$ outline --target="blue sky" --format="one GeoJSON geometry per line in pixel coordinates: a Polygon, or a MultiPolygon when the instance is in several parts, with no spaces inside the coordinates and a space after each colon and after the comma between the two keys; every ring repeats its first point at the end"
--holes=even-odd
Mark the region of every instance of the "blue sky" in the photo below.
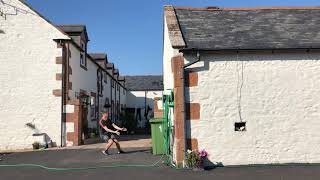
{"type": "Polygon", "coordinates": [[[162,42],[163,6],[167,4],[172,4],[178,6],[185,6],[204,7],[209,6],[232,7],[278,6],[311,6],[320,5],[319,0],[26,0],[31,6],[55,24],[86,24],[90,39],[89,46],[89,52],[106,52],[110,61],[114,62],[117,68],[119,68],[122,75],[139,75],[162,74],[162,42]]]}

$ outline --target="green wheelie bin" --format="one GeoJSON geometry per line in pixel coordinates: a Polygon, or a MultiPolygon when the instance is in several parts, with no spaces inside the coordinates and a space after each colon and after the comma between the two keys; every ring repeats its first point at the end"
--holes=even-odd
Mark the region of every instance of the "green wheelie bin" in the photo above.
{"type": "Polygon", "coordinates": [[[151,125],[151,129],[152,145],[152,149],[153,155],[156,155],[165,154],[164,145],[164,130],[162,125],[163,121],[163,119],[161,118],[152,118],[154,119],[150,119],[149,121],[151,125]]]}

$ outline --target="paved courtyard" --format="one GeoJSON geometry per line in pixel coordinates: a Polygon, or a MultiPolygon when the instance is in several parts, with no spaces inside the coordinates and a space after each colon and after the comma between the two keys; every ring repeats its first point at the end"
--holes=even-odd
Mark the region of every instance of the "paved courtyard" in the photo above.
{"type": "Polygon", "coordinates": [[[0,165],[7,164],[38,164],[50,167],[61,168],[76,168],[104,166],[125,165],[150,165],[159,162],[155,167],[117,167],[113,168],[109,167],[84,170],[58,171],[51,171],[36,167],[0,167],[0,179],[12,179],[16,180],[23,179],[30,180],[39,179],[54,180],[75,179],[79,180],[86,179],[114,179],[149,180],[149,179],[156,180],[176,179],[187,180],[201,179],[228,180],[291,180],[315,180],[320,179],[320,165],[306,166],[272,166],[250,167],[246,166],[238,167],[230,167],[218,168],[207,171],[197,172],[190,170],[177,170],[167,166],[162,163],[165,159],[161,159],[161,156],[153,156],[151,153],[149,136],[140,136],[133,138],[123,136],[122,141],[122,145],[127,153],[118,155],[115,149],[111,149],[112,155],[108,156],[102,155],[101,151],[103,147],[101,143],[57,150],[34,151],[24,152],[15,152],[1,155],[0,165]]]}

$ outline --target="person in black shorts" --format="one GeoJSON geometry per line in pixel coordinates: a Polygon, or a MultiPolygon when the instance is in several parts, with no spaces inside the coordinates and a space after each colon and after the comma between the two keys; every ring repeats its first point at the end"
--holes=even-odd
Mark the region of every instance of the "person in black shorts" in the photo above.
{"type": "Polygon", "coordinates": [[[115,135],[120,135],[120,132],[118,131],[127,131],[127,129],[123,127],[123,128],[118,127],[118,126],[111,122],[110,115],[108,111],[107,111],[103,113],[102,117],[99,122],[100,127],[106,131],[106,137],[105,139],[107,143],[106,145],[106,149],[101,152],[105,155],[111,155],[108,153],[108,149],[113,145],[111,144],[115,143],[118,150],[118,154],[123,153],[125,152],[123,151],[122,151],[118,140],[117,139],[115,135]]]}

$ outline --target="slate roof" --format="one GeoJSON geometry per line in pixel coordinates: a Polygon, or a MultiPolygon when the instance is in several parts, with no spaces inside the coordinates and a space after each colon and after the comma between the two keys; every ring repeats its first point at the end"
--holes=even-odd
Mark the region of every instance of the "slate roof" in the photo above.
{"type": "Polygon", "coordinates": [[[127,89],[133,91],[137,91],[156,90],[163,90],[163,76],[161,75],[148,75],[144,76],[125,76],[126,86],[127,89]]]}
{"type": "Polygon", "coordinates": [[[310,48],[320,48],[320,7],[309,8],[259,9],[222,9],[209,10],[205,8],[201,9],[197,8],[183,8],[175,7],[175,12],[187,49],[217,50],[252,49],[287,49],[310,48]]]}
{"type": "Polygon", "coordinates": [[[62,30],[67,33],[79,33],[83,32],[86,28],[85,25],[55,25],[62,30]]]}
{"type": "Polygon", "coordinates": [[[107,54],[105,53],[91,53],[89,54],[93,59],[98,60],[105,60],[107,58],[107,54]]]}
{"type": "Polygon", "coordinates": [[[86,26],[84,25],[71,24],[69,25],[56,25],[56,27],[69,35],[78,34],[82,34],[80,33],[84,32],[87,40],[89,40],[88,34],[86,28],[86,26]]]}

